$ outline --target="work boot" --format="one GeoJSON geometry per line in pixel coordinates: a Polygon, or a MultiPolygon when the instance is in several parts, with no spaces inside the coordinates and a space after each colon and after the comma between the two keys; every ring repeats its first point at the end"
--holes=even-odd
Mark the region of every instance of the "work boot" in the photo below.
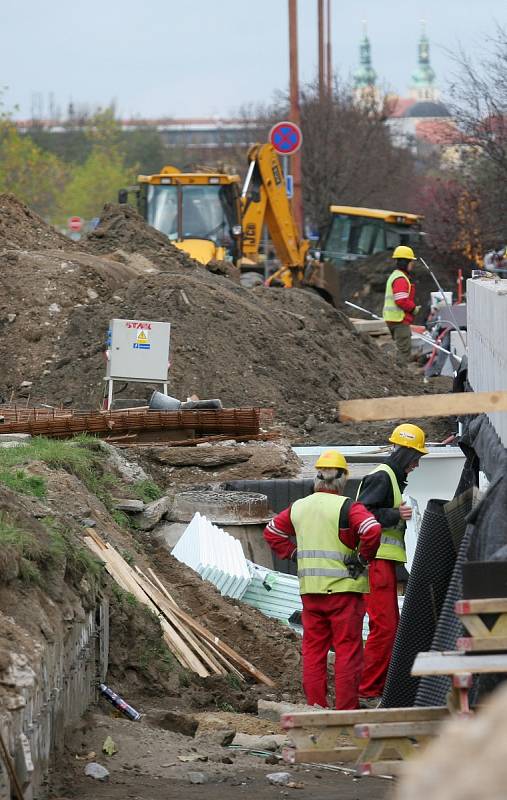
{"type": "Polygon", "coordinates": [[[381,702],[381,696],[379,697],[359,697],[359,707],[365,709],[375,709],[379,707],[381,702]]]}

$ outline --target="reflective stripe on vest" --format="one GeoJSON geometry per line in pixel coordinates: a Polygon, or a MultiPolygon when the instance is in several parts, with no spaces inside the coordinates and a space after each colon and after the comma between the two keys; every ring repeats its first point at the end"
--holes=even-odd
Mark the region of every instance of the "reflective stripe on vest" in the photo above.
{"type": "MultiPolygon", "coordinates": [[[[397,528],[390,528],[388,529],[382,529],[380,545],[375,557],[380,559],[391,560],[403,563],[407,561],[404,541],[405,531],[397,528]]],[[[398,509],[402,502],[402,496],[395,473],[389,465],[385,464],[380,464],[372,473],[381,471],[387,473],[390,479],[393,495],[393,502],[392,509],[398,509]]],[[[358,497],[361,490],[361,484],[358,490],[358,497]]]]}
{"type": "Polygon", "coordinates": [[[411,284],[407,274],[400,270],[394,270],[389,277],[386,283],[384,305],[382,314],[383,318],[387,322],[403,322],[406,313],[395,302],[393,288],[393,284],[395,280],[401,277],[405,278],[408,283],[408,290],[410,294],[411,284]]]}
{"type": "Polygon", "coordinates": [[[318,492],[295,502],[292,506],[290,514],[292,523],[296,532],[298,573],[301,594],[315,593],[320,594],[343,592],[369,592],[367,573],[354,580],[350,577],[343,559],[354,551],[343,544],[339,538],[340,516],[342,508],[348,498],[328,493],[318,492]]]}

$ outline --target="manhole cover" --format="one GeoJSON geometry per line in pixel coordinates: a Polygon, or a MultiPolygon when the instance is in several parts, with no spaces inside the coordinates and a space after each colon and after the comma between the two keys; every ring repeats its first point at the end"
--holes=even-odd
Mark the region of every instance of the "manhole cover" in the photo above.
{"type": "Polygon", "coordinates": [[[259,493],[227,491],[219,492],[194,490],[176,494],[171,515],[174,520],[184,522],[190,521],[196,512],[206,516],[208,520],[215,523],[244,524],[256,524],[267,521],[270,517],[267,496],[259,493]]]}

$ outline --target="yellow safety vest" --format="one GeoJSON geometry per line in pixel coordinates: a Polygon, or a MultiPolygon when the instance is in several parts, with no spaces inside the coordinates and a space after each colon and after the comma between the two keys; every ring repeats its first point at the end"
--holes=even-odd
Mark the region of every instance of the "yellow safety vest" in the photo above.
{"type": "Polygon", "coordinates": [[[343,544],[339,538],[340,516],[346,497],[322,492],[321,491],[297,501],[291,507],[291,520],[296,532],[298,575],[301,594],[313,593],[324,594],[343,592],[354,592],[365,593],[369,591],[367,572],[356,579],[350,577],[343,559],[354,551],[343,544]]]}
{"type": "Polygon", "coordinates": [[[384,305],[382,314],[383,318],[386,322],[402,322],[405,316],[405,312],[395,303],[393,289],[393,284],[395,280],[401,277],[405,278],[408,281],[409,293],[411,289],[411,284],[407,274],[400,270],[396,269],[390,275],[386,283],[384,305]]]}
{"type": "MultiPolygon", "coordinates": [[[[403,563],[407,562],[404,539],[405,535],[405,530],[401,530],[397,528],[382,529],[380,545],[375,558],[380,559],[391,560],[403,563]]],[[[393,493],[393,508],[398,509],[402,502],[402,496],[395,473],[389,465],[385,464],[381,464],[371,473],[382,471],[387,473],[390,479],[393,493]]],[[[361,483],[358,490],[357,496],[358,498],[361,490],[362,483],[361,483]]]]}

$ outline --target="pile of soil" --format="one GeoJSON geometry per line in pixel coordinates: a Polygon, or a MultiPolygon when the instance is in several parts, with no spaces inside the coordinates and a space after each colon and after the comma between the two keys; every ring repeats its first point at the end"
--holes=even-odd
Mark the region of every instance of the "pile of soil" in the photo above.
{"type": "MultiPolygon", "coordinates": [[[[225,276],[208,272],[171,244],[164,236],[147,225],[132,207],[108,205],[96,230],[81,244],[88,252],[77,251],[69,241],[70,253],[10,250],[0,253],[0,267],[6,276],[0,318],[4,334],[0,341],[0,357],[4,363],[0,391],[5,397],[16,396],[23,382],[22,396],[30,395],[30,400],[83,407],[98,407],[103,393],[105,339],[111,318],[131,318],[172,322],[170,393],[183,399],[195,393],[201,398],[220,397],[225,405],[274,407],[278,420],[298,429],[312,413],[324,424],[335,421],[336,400],[425,392],[421,378],[397,367],[370,338],[357,333],[343,314],[309,291],[241,287],[225,276]]],[[[20,240],[29,211],[18,203],[20,240]]],[[[137,397],[145,390],[132,384],[124,396],[137,397]]],[[[39,235],[49,237],[53,231],[48,226],[39,235]]]]}
{"type": "Polygon", "coordinates": [[[75,243],[61,234],[12,194],[0,193],[0,250],[7,249],[39,250],[54,249],[65,250],[71,252],[76,249],[75,243]]]}
{"type": "Polygon", "coordinates": [[[200,270],[203,268],[185,253],[172,245],[166,236],[154,228],[148,225],[135,209],[128,205],[106,204],[101,215],[99,224],[80,244],[89,252],[98,255],[113,255],[121,260],[128,254],[140,254],[155,264],[158,270],[171,272],[200,270]]]}

